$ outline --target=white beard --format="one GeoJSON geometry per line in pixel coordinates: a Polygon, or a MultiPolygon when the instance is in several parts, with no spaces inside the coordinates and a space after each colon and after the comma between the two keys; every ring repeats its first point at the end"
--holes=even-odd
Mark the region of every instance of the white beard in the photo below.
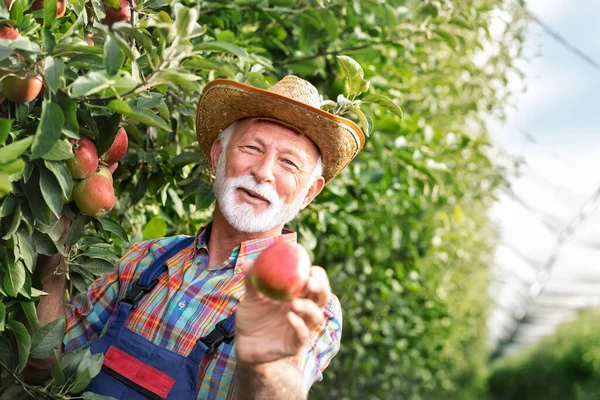
{"type": "Polygon", "coordinates": [[[226,164],[226,158],[224,148],[219,157],[214,184],[215,194],[220,211],[231,226],[240,232],[253,233],[265,232],[291,221],[300,211],[303,201],[310,188],[310,182],[298,193],[291,203],[286,203],[281,200],[274,187],[268,183],[258,184],[250,174],[228,179],[225,174],[226,164]],[[236,204],[236,192],[238,188],[253,191],[270,202],[265,210],[257,213],[251,204],[246,203],[236,204]]]}

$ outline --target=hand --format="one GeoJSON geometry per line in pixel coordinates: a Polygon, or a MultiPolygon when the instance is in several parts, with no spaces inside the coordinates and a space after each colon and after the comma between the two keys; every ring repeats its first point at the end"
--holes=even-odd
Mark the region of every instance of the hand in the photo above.
{"type": "Polygon", "coordinates": [[[301,296],[289,302],[273,300],[261,294],[252,284],[248,278],[251,265],[245,267],[245,276],[246,292],[238,307],[236,314],[235,347],[238,361],[253,364],[273,362],[289,356],[297,355],[305,346],[311,334],[322,324],[324,317],[322,308],[328,303],[331,292],[328,278],[323,268],[313,266],[306,286],[301,296]]]}

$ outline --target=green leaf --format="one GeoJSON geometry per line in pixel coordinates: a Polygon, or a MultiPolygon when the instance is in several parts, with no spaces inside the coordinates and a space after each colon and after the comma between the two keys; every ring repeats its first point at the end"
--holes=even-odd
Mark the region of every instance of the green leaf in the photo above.
{"type": "Polygon", "coordinates": [[[1,301],[0,303],[0,332],[3,332],[5,329],[5,323],[6,311],[6,307],[1,301]]]}
{"type": "Polygon", "coordinates": [[[0,171],[2,171],[10,175],[19,173],[24,170],[26,164],[22,159],[18,159],[13,161],[6,164],[0,164],[0,171]]]}
{"type": "Polygon", "coordinates": [[[108,77],[105,71],[91,71],[86,74],[77,78],[71,86],[71,97],[79,97],[88,96],[92,94],[110,89],[109,94],[114,95],[115,91],[120,94],[124,93],[136,87],[138,82],[127,73],[122,71],[115,75],[110,77],[108,77]]]}
{"type": "Polygon", "coordinates": [[[35,168],[32,173],[31,178],[27,182],[24,189],[31,210],[35,218],[36,219],[44,224],[48,225],[50,218],[50,211],[45,202],[41,201],[43,198],[40,187],[40,173],[38,168],[35,168]]]}
{"type": "Polygon", "coordinates": [[[354,115],[356,115],[360,122],[361,127],[367,136],[369,136],[373,128],[373,124],[372,120],[363,113],[358,107],[352,106],[351,105],[350,110],[354,115]]]}
{"type": "Polygon", "coordinates": [[[383,95],[379,94],[371,94],[362,99],[362,103],[370,103],[377,104],[382,106],[393,113],[398,116],[403,120],[404,118],[402,110],[394,101],[387,97],[383,95]]]}
{"type": "Polygon", "coordinates": [[[72,138],[78,138],[79,130],[79,124],[77,118],[77,101],[68,97],[69,96],[62,92],[57,95],[59,105],[63,111],[64,116],[64,120],[63,133],[72,138]]]}
{"type": "Polygon", "coordinates": [[[8,240],[17,230],[20,224],[22,215],[21,209],[21,205],[19,204],[18,204],[13,215],[13,216],[10,227],[8,228],[3,237],[4,240],[8,240]]]}
{"type": "Polygon", "coordinates": [[[175,166],[191,164],[204,164],[206,161],[206,157],[202,153],[198,152],[183,152],[171,159],[171,165],[175,166]]]}
{"type": "Polygon", "coordinates": [[[63,190],[60,185],[54,174],[45,168],[42,168],[40,172],[41,173],[40,180],[40,187],[42,195],[47,204],[53,213],[58,217],[62,214],[63,202],[63,190]]]}
{"type": "Polygon", "coordinates": [[[187,7],[177,4],[176,3],[175,7],[175,30],[171,32],[171,40],[177,39],[184,40],[188,38],[192,32],[195,24],[198,17],[198,13],[196,9],[187,7]]]}
{"type": "Polygon", "coordinates": [[[44,255],[50,256],[54,255],[58,253],[57,247],[51,238],[47,235],[37,230],[36,229],[33,236],[37,252],[44,255]]]}
{"type": "Polygon", "coordinates": [[[187,87],[193,89],[198,89],[198,83],[196,83],[200,78],[200,76],[193,74],[183,72],[176,70],[168,70],[157,73],[153,76],[149,83],[152,87],[164,84],[172,84],[187,87]]]}
{"type": "Polygon", "coordinates": [[[52,148],[52,149],[42,157],[46,160],[55,161],[66,160],[74,158],[74,155],[71,144],[66,140],[59,140],[52,148]]]}
{"type": "Polygon", "coordinates": [[[80,372],[78,370],[76,377],[75,383],[73,385],[71,389],[71,393],[78,393],[85,389],[88,385],[91,380],[91,376],[90,371],[89,369],[85,369],[80,372]]]}
{"type": "Polygon", "coordinates": [[[57,1],[55,0],[44,0],[44,26],[50,26],[51,23],[55,21],[57,14],[57,1]]]}
{"type": "Polygon", "coordinates": [[[118,113],[145,124],[151,126],[171,132],[170,126],[162,119],[150,111],[145,109],[130,106],[125,100],[113,100],[108,104],[108,108],[118,113]]]}
{"type": "Polygon", "coordinates": [[[128,238],[126,233],[119,223],[118,223],[107,216],[104,216],[96,218],[101,224],[103,230],[114,234],[118,237],[125,242],[128,242],[128,238]]]}
{"type": "Polygon", "coordinates": [[[33,329],[35,331],[39,329],[39,321],[36,310],[34,301],[21,301],[20,304],[23,310],[27,320],[29,324],[33,329]]]}
{"type": "Polygon", "coordinates": [[[218,51],[230,53],[237,56],[241,59],[248,59],[249,57],[248,53],[242,48],[231,43],[226,42],[214,41],[206,42],[199,43],[194,46],[194,51],[218,51]]]}
{"type": "Polygon", "coordinates": [[[11,119],[4,118],[0,118],[0,144],[3,144],[7,138],[9,134],[12,127],[12,124],[13,120],[11,119]]]}
{"type": "Polygon", "coordinates": [[[367,91],[369,87],[369,82],[364,80],[364,72],[360,64],[350,57],[346,56],[337,56],[338,61],[339,61],[346,76],[346,81],[348,92],[348,96],[354,96],[358,95],[363,92],[367,91]]]}
{"type": "Polygon", "coordinates": [[[128,23],[115,23],[111,28],[115,31],[121,32],[128,36],[132,37],[136,42],[142,46],[145,51],[150,52],[154,49],[154,45],[151,38],[142,32],[134,28],[128,23]]]}
{"type": "Polygon", "coordinates": [[[65,331],[65,322],[64,318],[60,318],[45,325],[36,331],[33,336],[31,344],[31,357],[36,358],[48,358],[52,356],[54,349],[58,347],[62,342],[65,331]]]}
{"type": "Polygon", "coordinates": [[[89,220],[86,216],[80,215],[71,225],[67,235],[67,239],[66,242],[67,246],[71,246],[75,244],[79,241],[83,235],[85,226],[89,220]]]}
{"type": "Polygon", "coordinates": [[[90,259],[77,264],[87,271],[97,276],[105,275],[106,274],[115,271],[115,265],[105,260],[99,259],[90,259]]]}
{"type": "Polygon", "coordinates": [[[61,188],[64,200],[68,199],[73,189],[73,180],[67,165],[63,162],[54,161],[50,161],[46,160],[45,163],[46,167],[53,173],[57,180],[61,188]]]}
{"type": "Polygon", "coordinates": [[[84,392],[82,395],[82,399],[85,400],[114,400],[114,398],[109,396],[98,395],[98,394],[90,392],[84,392]]]}
{"type": "Polygon", "coordinates": [[[174,211],[176,212],[179,217],[183,217],[184,213],[185,213],[183,205],[183,203],[175,190],[171,188],[170,187],[167,191],[169,195],[173,202],[174,211]]]}
{"type": "Polygon", "coordinates": [[[25,368],[28,359],[31,346],[31,339],[27,330],[25,326],[21,323],[15,320],[9,320],[6,325],[13,331],[17,344],[18,348],[19,362],[18,366],[17,371],[20,372],[25,368]]]}
{"type": "Polygon", "coordinates": [[[195,201],[196,207],[199,209],[206,209],[214,202],[215,198],[214,192],[212,186],[208,182],[201,181],[196,192],[195,201]]]}
{"type": "Polygon", "coordinates": [[[32,147],[32,159],[40,158],[50,151],[60,138],[62,128],[64,121],[64,115],[59,105],[48,100],[44,100],[42,104],[42,113],[35,136],[32,147]]]}
{"type": "Polygon", "coordinates": [[[7,194],[8,193],[12,192],[13,188],[13,186],[10,177],[6,172],[0,171],[0,198],[7,194]]]}
{"type": "Polygon", "coordinates": [[[12,161],[16,159],[27,150],[35,138],[32,135],[23,139],[14,142],[6,146],[0,148],[0,163],[5,164],[12,161]]]}
{"type": "Polygon", "coordinates": [[[124,54],[120,47],[110,35],[108,35],[105,42],[104,49],[104,67],[109,77],[116,74],[120,69],[124,61],[124,54]]]}
{"type": "Polygon", "coordinates": [[[142,240],[147,240],[159,238],[166,236],[167,227],[167,223],[165,219],[161,217],[153,217],[146,225],[143,230],[143,236],[142,240]]]}
{"type": "Polygon", "coordinates": [[[59,87],[60,82],[60,78],[63,76],[65,68],[65,63],[60,59],[47,56],[44,61],[45,69],[45,81],[50,89],[52,93],[56,93],[59,87]]]}
{"type": "Polygon", "coordinates": [[[61,367],[59,352],[56,350],[54,350],[54,354],[56,361],[57,359],[56,363],[52,366],[52,377],[56,385],[62,386],[65,382],[66,381],[65,376],[61,367]]]}
{"type": "Polygon", "coordinates": [[[6,268],[4,277],[3,282],[3,286],[7,294],[12,297],[16,297],[18,293],[24,285],[26,276],[26,271],[24,265],[20,262],[11,260],[6,254],[5,257],[5,264],[6,268]]]}
{"type": "Polygon", "coordinates": [[[24,229],[19,229],[17,232],[18,245],[21,257],[26,267],[32,274],[35,267],[37,257],[37,252],[36,252],[34,239],[29,235],[28,235],[24,229]]]}

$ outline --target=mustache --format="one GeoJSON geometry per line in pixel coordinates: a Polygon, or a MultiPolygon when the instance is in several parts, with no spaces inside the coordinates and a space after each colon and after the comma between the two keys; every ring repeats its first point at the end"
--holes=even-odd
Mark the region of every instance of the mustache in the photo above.
{"type": "Polygon", "coordinates": [[[252,176],[248,175],[243,175],[243,176],[232,178],[227,178],[229,182],[232,186],[254,192],[260,196],[264,198],[272,204],[277,204],[281,201],[275,189],[271,184],[267,183],[257,183],[252,176]]]}

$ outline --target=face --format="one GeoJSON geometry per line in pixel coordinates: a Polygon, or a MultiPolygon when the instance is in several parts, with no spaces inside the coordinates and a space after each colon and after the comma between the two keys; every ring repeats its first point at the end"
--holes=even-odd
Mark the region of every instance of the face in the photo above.
{"type": "Polygon", "coordinates": [[[289,221],[319,193],[325,183],[321,176],[313,182],[312,174],[318,159],[317,147],[307,138],[286,127],[264,120],[249,119],[238,123],[226,149],[223,149],[220,140],[216,140],[211,151],[211,159],[215,176],[215,190],[220,211],[231,225],[236,229],[243,232],[265,232],[289,221]]]}

